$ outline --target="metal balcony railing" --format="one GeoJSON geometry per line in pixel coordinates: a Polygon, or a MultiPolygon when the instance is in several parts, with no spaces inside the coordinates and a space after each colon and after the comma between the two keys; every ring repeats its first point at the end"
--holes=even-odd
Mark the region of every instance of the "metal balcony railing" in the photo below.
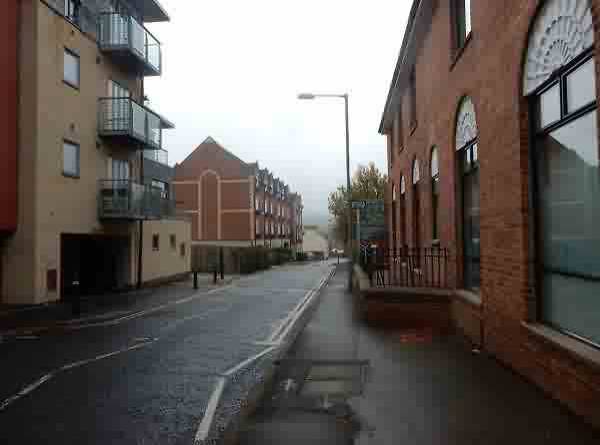
{"type": "Polygon", "coordinates": [[[117,219],[128,220],[151,219],[161,219],[175,215],[175,205],[174,201],[164,196],[162,190],[147,185],[143,185],[130,180],[99,180],[99,219],[117,219]]]}
{"type": "Polygon", "coordinates": [[[99,135],[106,137],[126,137],[142,143],[151,149],[161,149],[162,143],[162,128],[171,128],[162,120],[160,116],[128,97],[118,97],[114,98],[99,98],[99,135]]]}
{"type": "Polygon", "coordinates": [[[108,12],[100,14],[99,23],[99,42],[101,50],[115,55],[129,68],[148,76],[157,76],[162,74],[162,59],[161,44],[144,26],[131,16],[108,12]]]}
{"type": "Polygon", "coordinates": [[[169,165],[168,162],[168,151],[167,151],[163,149],[158,149],[160,150],[145,150],[144,152],[144,156],[145,158],[156,162],[165,165],[169,165]]]}

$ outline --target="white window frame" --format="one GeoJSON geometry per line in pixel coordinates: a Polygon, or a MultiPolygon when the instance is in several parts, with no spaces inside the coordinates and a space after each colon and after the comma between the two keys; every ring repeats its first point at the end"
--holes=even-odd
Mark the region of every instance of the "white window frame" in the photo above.
{"type": "Polygon", "coordinates": [[[62,166],[62,172],[63,176],[74,178],[80,178],[80,145],[72,141],[64,139],[63,142],[63,146],[62,155],[63,159],[62,166]],[[73,148],[75,151],[75,166],[74,171],[69,171],[66,165],[66,158],[65,154],[66,152],[65,148],[73,148]]]}
{"type": "Polygon", "coordinates": [[[65,47],[63,53],[63,82],[68,85],[75,89],[79,90],[81,83],[81,65],[80,56],[76,53],[68,48],[65,47]],[[73,61],[77,63],[74,68],[76,68],[76,74],[72,78],[72,74],[68,72],[69,67],[68,64],[69,61],[73,61]]]}

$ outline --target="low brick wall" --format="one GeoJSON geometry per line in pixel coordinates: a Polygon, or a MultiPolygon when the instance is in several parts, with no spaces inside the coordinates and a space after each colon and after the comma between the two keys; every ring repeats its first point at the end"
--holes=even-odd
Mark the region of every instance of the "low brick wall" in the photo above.
{"type": "Polygon", "coordinates": [[[377,288],[371,287],[367,276],[359,267],[355,265],[353,277],[353,291],[362,315],[367,323],[375,325],[390,325],[409,329],[426,327],[446,331],[452,329],[451,314],[450,307],[452,292],[438,289],[396,288],[377,288]]]}
{"type": "Polygon", "coordinates": [[[475,299],[454,290],[430,288],[402,288],[398,287],[382,288],[371,287],[367,274],[360,267],[356,265],[353,270],[352,286],[354,295],[361,314],[368,324],[392,326],[402,328],[430,328],[443,331],[459,331],[475,345],[479,347],[483,345],[481,304],[475,299]]]}

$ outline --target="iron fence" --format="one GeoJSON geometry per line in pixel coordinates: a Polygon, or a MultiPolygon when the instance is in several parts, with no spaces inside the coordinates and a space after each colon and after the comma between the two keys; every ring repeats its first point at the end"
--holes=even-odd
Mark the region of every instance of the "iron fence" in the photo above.
{"type": "Polygon", "coordinates": [[[449,283],[448,276],[448,269],[450,254],[448,249],[439,247],[423,248],[411,248],[407,247],[396,249],[387,249],[376,247],[362,246],[360,253],[360,265],[368,275],[372,287],[402,287],[435,288],[447,288],[449,283]]]}

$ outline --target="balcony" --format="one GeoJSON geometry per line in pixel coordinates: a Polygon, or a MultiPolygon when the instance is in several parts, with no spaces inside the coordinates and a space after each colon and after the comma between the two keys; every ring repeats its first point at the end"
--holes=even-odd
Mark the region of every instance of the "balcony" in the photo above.
{"type": "Polygon", "coordinates": [[[136,145],[142,144],[148,149],[160,150],[162,146],[162,130],[175,127],[170,122],[128,97],[120,97],[116,98],[99,98],[99,135],[103,137],[118,140],[129,145],[133,144],[133,149],[137,149],[136,145]]]}
{"type": "Polygon", "coordinates": [[[144,152],[144,156],[145,158],[158,163],[164,165],[168,166],[168,151],[167,151],[163,149],[158,149],[160,150],[145,150],[144,152]]]}
{"type": "Polygon", "coordinates": [[[125,220],[160,219],[173,216],[175,212],[175,208],[174,201],[164,196],[162,190],[137,183],[131,180],[101,180],[99,184],[99,219],[104,220],[125,220]]]}
{"type": "Polygon", "coordinates": [[[99,20],[99,45],[101,50],[111,56],[118,63],[130,72],[139,73],[145,76],[159,76],[162,72],[162,61],[161,44],[146,28],[133,17],[116,13],[101,13],[99,20]]]}

